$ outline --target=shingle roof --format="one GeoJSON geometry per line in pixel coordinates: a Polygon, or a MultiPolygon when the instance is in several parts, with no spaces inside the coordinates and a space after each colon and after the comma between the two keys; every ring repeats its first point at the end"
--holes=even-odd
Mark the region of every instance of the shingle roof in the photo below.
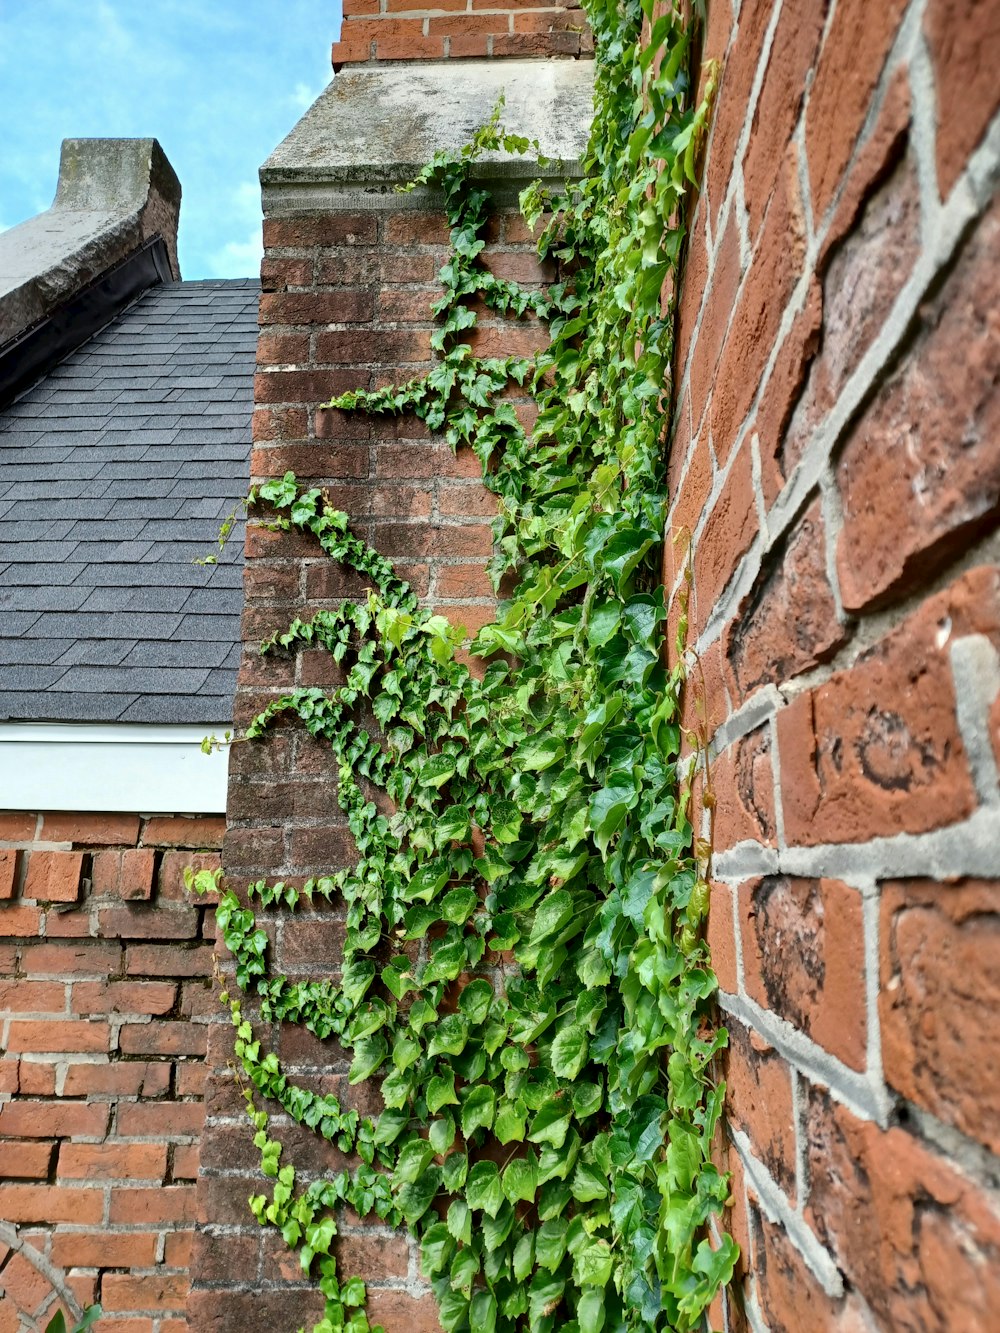
{"type": "Polygon", "coordinates": [[[176,723],[226,721],[232,717],[242,599],[242,523],[238,525],[215,566],[192,563],[214,550],[221,520],[236,506],[248,487],[250,435],[259,285],[250,280],[175,283],[154,288],[0,414],[0,718],[176,723]]]}

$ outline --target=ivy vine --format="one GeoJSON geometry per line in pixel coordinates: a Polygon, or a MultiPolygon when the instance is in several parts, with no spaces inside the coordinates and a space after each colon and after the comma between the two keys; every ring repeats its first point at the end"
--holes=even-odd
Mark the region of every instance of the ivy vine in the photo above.
{"type": "Polygon", "coordinates": [[[685,201],[707,105],[690,106],[690,26],[673,12],[654,18],[652,0],[584,0],[596,43],[595,119],[582,180],[558,195],[527,189],[521,207],[532,224],[547,215],[538,250],[571,274],[543,294],[492,276],[481,261],[490,200],[475,171],[483,151],[538,148],[504,131],[498,112],[461,153],[436,155],[415,183],[441,192],[451,230],[452,254],[442,270],[433,371],[400,387],[345,394],[329,406],[378,414],[412,412],[456,448],[472,448],[498,504],[490,576],[514,588],[470,647],[489,663],[480,680],[455,657],[465,632],[429,611],[318,489],[303,489],[290,473],[250,494],[276,527],[310,533],[330,558],[367,576],[371,593],[294,623],[262,646],[266,654],[322,645],[345,670],[345,683],[335,690],[297,689],[269,705],[247,729],[252,740],[287,713],[330,746],[358,864],[304,885],[255,883],[246,904],[224,891],[216,911],[241,994],[226,994],[268,1192],[250,1200],[256,1218],[279,1228],[325,1296],[325,1316],[313,1333],[368,1333],[363,1279],[341,1277],[331,1252],[341,1203],[413,1232],[447,1332],[696,1330],[737,1257],[734,1241],[706,1230],[729,1193],[709,1154],[724,1095],[709,1069],[726,1036],[712,1020],[713,978],[702,929],[708,906],[707,849],[695,836],[680,757],[681,658],[668,670],[660,652],[667,613],[658,571],[666,507],[663,457],[672,347],[672,308],[664,293],[679,261],[685,201]],[[254,1033],[255,1015],[264,1023],[296,1022],[351,1052],[350,1083],[380,1078],[384,1111],[372,1120],[294,1082],[254,1033]],[[272,976],[258,909],[292,910],[316,897],[344,908],[347,927],[341,970],[320,981],[272,976]],[[270,1131],[263,1099],[331,1141],[360,1164],[301,1188],[270,1131]],[[546,321],[552,342],[537,358],[477,358],[467,337],[477,322],[473,300],[515,317],[530,312],[546,321]],[[513,383],[531,388],[540,412],[529,434],[503,393],[513,383]]]}

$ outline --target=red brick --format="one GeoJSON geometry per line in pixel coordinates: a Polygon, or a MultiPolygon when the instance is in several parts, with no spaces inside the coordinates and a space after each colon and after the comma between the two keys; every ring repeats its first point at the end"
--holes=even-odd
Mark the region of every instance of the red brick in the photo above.
{"type": "Polygon", "coordinates": [[[173,1147],[171,1173],[174,1181],[197,1180],[199,1164],[199,1144],[184,1145],[178,1144],[173,1147]]]}
{"type": "Polygon", "coordinates": [[[440,1329],[436,1303],[431,1295],[415,1297],[404,1291],[373,1287],[369,1292],[366,1310],[373,1324],[378,1323],[389,1329],[405,1330],[409,1333],[439,1333],[440,1329]]]}
{"type": "Polygon", "coordinates": [[[179,940],[193,938],[198,934],[199,919],[197,910],[190,907],[172,906],[106,907],[99,910],[99,928],[102,936],[137,940],[150,939],[179,940]]]}
{"type": "Polygon", "coordinates": [[[306,333],[263,333],[258,336],[256,359],[258,365],[300,365],[308,362],[310,351],[310,336],[306,333]]]}
{"type": "Polygon", "coordinates": [[[110,1273],[103,1276],[101,1292],[102,1307],[109,1312],[138,1310],[157,1311],[183,1310],[189,1287],[187,1274],[169,1274],[131,1275],[110,1273]]]}
{"type": "Polygon", "coordinates": [[[342,289],[334,292],[303,292],[263,293],[260,304],[260,321],[262,325],[275,324],[292,325],[366,322],[373,317],[373,298],[371,292],[360,289],[342,289]]]}
{"type": "Polygon", "coordinates": [[[784,311],[804,271],[806,252],[805,224],[799,186],[797,149],[794,144],[788,150],[762,226],[760,236],[735,305],[727,308],[721,325],[728,328],[713,387],[708,416],[719,464],[725,464],[754,399],[764,370],[779,334],[784,311]]]}
{"type": "Polygon", "coordinates": [[[835,253],[824,279],[823,352],[813,363],[807,388],[796,408],[782,445],[782,467],[787,476],[803,453],[812,434],[831,411],[844,385],[881,329],[920,252],[920,219],[919,190],[914,162],[906,158],[868,202],[854,230],[835,253]]]}
{"type": "Polygon", "coordinates": [[[108,850],[94,854],[92,866],[92,886],[95,895],[117,897],[126,900],[148,900],[152,897],[155,853],[151,850],[131,849],[126,851],[108,850]]]}
{"type": "Polygon", "coordinates": [[[2,811],[0,815],[0,842],[32,842],[39,817],[34,814],[28,813],[2,811]]]}
{"type": "Polygon", "coordinates": [[[125,1233],[116,1233],[109,1230],[92,1232],[78,1232],[56,1231],[51,1236],[51,1258],[54,1263],[65,1268],[138,1268],[154,1266],[160,1233],[132,1231],[125,1233]]]}
{"type": "Polygon", "coordinates": [[[212,972],[212,949],[199,942],[189,946],[166,944],[137,944],[128,946],[126,957],[126,969],[129,976],[171,977],[211,976],[212,972]]]}
{"type": "MultiPolygon", "coordinates": [[[[51,944],[38,942],[25,947],[22,957],[23,971],[29,976],[54,976],[58,978],[83,977],[105,977],[118,971],[121,964],[121,951],[120,946],[94,941],[86,944],[51,944]]],[[[0,910],[0,921],[4,914],[0,910]]]]}
{"type": "Polygon", "coordinates": [[[336,479],[367,477],[369,468],[368,446],[341,444],[333,450],[318,444],[272,447],[254,450],[251,459],[251,474],[256,477],[283,476],[286,471],[293,471],[299,479],[327,478],[336,479]]]}
{"type": "MultiPolygon", "coordinates": [[[[166,1063],[151,1063],[129,1060],[100,1065],[90,1064],[68,1064],[62,1094],[67,1097],[84,1096],[91,1098],[99,1096],[133,1096],[156,1097],[166,1095],[169,1090],[170,1076],[170,1065],[166,1063]]],[[[124,1108],[119,1108],[120,1116],[124,1108]]]]}
{"type": "Polygon", "coordinates": [[[0,935],[9,938],[19,937],[24,938],[32,938],[39,934],[41,915],[39,910],[35,907],[18,903],[17,905],[0,905],[0,935]]]}
{"type": "Polygon", "coordinates": [[[1000,1221],[985,1191],[972,1179],[953,1170],[950,1165],[902,1128],[881,1131],[875,1124],[859,1120],[816,1088],[809,1096],[808,1137],[812,1187],[807,1216],[847,1279],[867,1301],[879,1327],[909,1330],[986,1330],[1000,1323],[1000,1285],[994,1280],[1000,1256],[1000,1221]]]}
{"type": "Polygon", "coordinates": [[[194,1186],[163,1186],[156,1188],[125,1188],[112,1192],[110,1206],[110,1223],[115,1224],[121,1223],[145,1225],[193,1222],[196,1214],[194,1186]]]}
{"type": "Polygon", "coordinates": [[[200,816],[192,818],[180,817],[152,817],[144,823],[141,840],[143,846],[184,847],[198,850],[217,849],[221,846],[225,831],[225,819],[221,816],[200,816]]]}
{"type": "Polygon", "coordinates": [[[325,369],[305,371],[270,371],[258,372],[254,378],[255,399],[259,403],[321,403],[350,389],[365,388],[366,384],[359,384],[357,375],[352,372],[325,369]]]}
{"type": "Polygon", "coordinates": [[[845,638],[826,573],[825,534],[820,502],[817,498],[788,535],[782,547],[773,554],[758,579],[758,583],[741,605],[739,614],[726,631],[726,654],[740,700],[762,684],[784,682],[830,658],[845,638]]]}
{"type": "Polygon", "coordinates": [[[83,854],[75,852],[32,851],[27,860],[27,868],[23,891],[24,897],[35,901],[76,902],[79,895],[83,854]]]}
{"type": "Polygon", "coordinates": [[[883,885],[880,928],[881,986],[879,999],[884,1067],[888,1084],[909,1099],[996,1152],[1000,1150],[1000,1090],[996,1076],[1000,1065],[1000,1037],[995,1024],[980,1021],[983,1014],[993,1012],[1000,996],[1000,882],[971,882],[943,885],[932,881],[913,880],[883,885]]]}
{"type": "Polygon", "coordinates": [[[751,1213],[754,1236],[754,1253],[757,1258],[754,1274],[758,1301],[771,1333],[799,1333],[803,1330],[822,1330],[826,1333],[865,1333],[871,1326],[863,1312],[863,1306],[853,1294],[836,1300],[828,1296],[791,1241],[784,1227],[770,1223],[758,1207],[752,1206],[751,1213]]]}
{"type": "Polygon", "coordinates": [[[177,989],[174,984],[165,982],[124,981],[120,982],[78,982],[73,986],[71,996],[71,1007],[74,1013],[81,1014],[124,1013],[150,1015],[161,1015],[169,1012],[175,1004],[177,989]]]}
{"type": "Polygon", "coordinates": [[[139,820],[137,816],[126,814],[102,813],[60,813],[44,814],[40,838],[48,842],[70,842],[82,846],[135,845],[138,837],[139,820]]]}
{"type": "Polygon", "coordinates": [[[96,1104],[86,1105],[80,1103],[14,1101],[0,1104],[0,1134],[6,1137],[39,1138],[73,1137],[102,1138],[108,1122],[108,1107],[96,1104]]]}
{"type": "Polygon", "coordinates": [[[1000,206],[993,206],[968,243],[953,274],[932,307],[924,313],[922,336],[896,375],[886,384],[848,438],[837,471],[845,519],[838,543],[838,568],[844,605],[852,610],[867,607],[914,586],[965,546],[975,532],[993,525],[1000,514],[1000,452],[994,447],[1000,428],[1000,398],[995,387],[995,350],[1000,334],[1000,282],[994,258],[1000,241],[1000,206]]]}
{"type": "Polygon", "coordinates": [[[356,214],[332,212],[326,214],[264,220],[263,235],[265,249],[362,244],[375,242],[377,235],[377,219],[374,213],[356,214]]]}
{"type": "Polygon", "coordinates": [[[149,1102],[121,1104],[118,1108],[117,1121],[118,1134],[127,1138],[166,1138],[195,1136],[200,1133],[204,1118],[204,1105],[200,1102],[149,1102]]]}
{"type": "Polygon", "coordinates": [[[874,11],[861,0],[848,0],[838,5],[820,53],[806,115],[806,141],[814,214],[818,221],[825,214],[853,152],[869,110],[873,94],[906,5],[906,0],[887,0],[874,11]]]}
{"type": "Polygon", "coordinates": [[[18,872],[21,853],[14,849],[0,850],[0,899],[8,899],[13,898],[17,885],[18,872]]]}
{"type": "Polygon", "coordinates": [[[65,1009],[65,987],[60,983],[30,982],[19,979],[12,981],[0,981],[0,1011],[21,1016],[31,1013],[62,1013],[65,1009]]]}
{"type": "Polygon", "coordinates": [[[153,1021],[146,1024],[124,1024],[120,1030],[119,1041],[122,1053],[132,1055],[204,1055],[207,1039],[205,1026],[184,1021],[153,1021]]]}
{"type": "Polygon", "coordinates": [[[714,605],[756,536],[759,529],[749,443],[745,443],[735,458],[728,477],[694,546],[694,591],[697,605],[705,608],[706,615],[714,605]]]}
{"type": "Polygon", "coordinates": [[[722,990],[731,994],[738,990],[737,966],[737,953],[733,913],[733,891],[728,885],[715,882],[712,886],[707,934],[712,966],[722,990]]]}
{"type": "Polygon", "coordinates": [[[47,1179],[55,1144],[48,1142],[22,1141],[9,1140],[0,1143],[0,1180],[9,1179],[47,1179]]]}
{"type": "Polygon", "coordinates": [[[102,1190],[44,1185],[14,1185],[3,1188],[4,1220],[15,1223],[43,1223],[47,1225],[62,1222],[84,1225],[100,1223],[103,1215],[104,1195],[102,1190]]]}
{"type": "Polygon", "coordinates": [[[948,640],[970,633],[991,631],[1000,641],[1000,569],[975,569],[936,596],[861,657],[852,668],[834,675],[826,684],[802,694],[778,714],[781,784],[786,836],[790,843],[856,842],[900,832],[921,832],[945,826],[968,816],[977,802],[955,716],[955,699],[948,657],[948,640]]]}
{"type": "Polygon", "coordinates": [[[835,879],[810,880],[779,876],[748,881],[739,889],[746,991],[757,1003],[788,1021],[831,1054],[859,1071],[866,1067],[866,1020],[864,942],[865,936],[860,892],[835,879]]]}
{"type": "Polygon", "coordinates": [[[107,1143],[103,1144],[63,1144],[60,1149],[57,1172],[59,1178],[77,1178],[95,1181],[124,1179],[137,1180],[161,1180],[166,1173],[167,1147],[161,1144],[131,1144],[107,1143]]]}
{"type": "Polygon", "coordinates": [[[754,422],[754,429],[757,436],[762,475],[761,482],[765,505],[768,509],[780,493],[785,481],[785,475],[778,463],[779,457],[786,466],[790,458],[786,456],[786,430],[791,416],[805,386],[812,362],[820,345],[822,325],[822,289],[815,278],[810,282],[803,307],[795,317],[787,335],[780,345],[771,373],[762,389],[754,422]]]}
{"type": "MultiPolygon", "coordinates": [[[[52,1288],[45,1276],[26,1258],[25,1254],[15,1252],[3,1268],[3,1284],[0,1311],[10,1304],[27,1316],[39,1310],[45,1299],[52,1294],[52,1288]]],[[[15,1311],[11,1324],[1,1326],[9,1329],[23,1328],[15,1311]]],[[[8,1251],[5,1245],[4,1254],[8,1251]]]]}
{"type": "Polygon", "coordinates": [[[23,1096],[32,1096],[49,1097],[55,1095],[56,1067],[55,1063],[40,1063],[33,1061],[20,1061],[18,1083],[16,1090],[23,1096]]]}
{"type": "MultiPolygon", "coordinates": [[[[707,193],[706,203],[710,204],[713,226],[723,203],[734,164],[737,158],[737,147],[751,104],[751,89],[758,71],[763,43],[773,5],[763,3],[753,5],[741,15],[741,22],[735,26],[734,40],[721,65],[721,80],[715,99],[709,156],[706,167],[703,191],[707,193]]],[[[721,60],[725,47],[721,32],[716,38],[715,52],[721,60]]]]}
{"type": "Polygon", "coordinates": [[[714,839],[715,851],[722,851],[740,842],[752,841],[769,846],[775,845],[776,829],[773,768],[771,758],[770,728],[765,725],[749,733],[716,759],[712,767],[712,779],[716,797],[714,839]]]}
{"type": "Polygon", "coordinates": [[[41,1053],[46,1052],[108,1052],[111,1033],[108,1024],[104,1022],[44,1020],[23,1021],[13,1020],[10,1025],[7,1045],[8,1051],[41,1053]]]}
{"type": "Polygon", "coordinates": [[[175,1089],[178,1097],[186,1097],[191,1096],[203,1098],[205,1089],[205,1071],[201,1062],[187,1061],[179,1063],[175,1066],[175,1089]]]}
{"type": "Polygon", "coordinates": [[[761,89],[754,112],[751,132],[743,165],[744,192],[752,237],[756,235],[776,182],[777,171],[798,121],[808,73],[814,64],[829,4],[824,0],[794,0],[783,5],[772,43],[761,89]]]}
{"type": "MultiPolygon", "coordinates": [[[[187,1228],[165,1236],[164,1261],[167,1266],[188,1269],[190,1265],[192,1246],[194,1235],[193,1229],[187,1228]]],[[[175,1333],[187,1333],[187,1325],[180,1329],[175,1329],[175,1333]]],[[[161,1333],[165,1326],[161,1323],[161,1333]]],[[[175,1148],[175,1153],[180,1150],[175,1148]]]]}
{"type": "Polygon", "coordinates": [[[308,434],[308,414],[304,408],[296,407],[282,407],[268,408],[261,406],[255,406],[252,418],[252,438],[255,442],[276,440],[283,441],[303,439],[308,434]]]}
{"type": "Polygon", "coordinates": [[[986,0],[931,0],[924,14],[923,26],[934,68],[937,111],[937,164],[939,187],[943,197],[947,196],[971,153],[979,143],[1000,103],[1000,89],[992,73],[1000,66],[1000,24],[995,7],[986,0]]]}
{"type": "Polygon", "coordinates": [[[729,1034],[729,1047],[724,1060],[727,1087],[726,1112],[729,1123],[747,1134],[755,1154],[765,1164],[780,1187],[792,1201],[795,1196],[796,1134],[792,1100],[792,1072],[783,1059],[760,1037],[728,1015],[726,1023],[729,1034]]]}

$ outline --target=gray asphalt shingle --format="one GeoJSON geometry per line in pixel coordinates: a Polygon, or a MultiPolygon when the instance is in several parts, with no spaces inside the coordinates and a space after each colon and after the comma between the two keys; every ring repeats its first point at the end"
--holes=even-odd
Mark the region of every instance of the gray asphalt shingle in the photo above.
{"type": "Polygon", "coordinates": [[[242,523],[220,553],[216,541],[218,524],[247,490],[259,284],[250,280],[176,283],[154,288],[0,414],[0,719],[219,724],[232,716],[242,601],[242,523]],[[217,566],[192,563],[207,554],[218,555],[217,566]]]}

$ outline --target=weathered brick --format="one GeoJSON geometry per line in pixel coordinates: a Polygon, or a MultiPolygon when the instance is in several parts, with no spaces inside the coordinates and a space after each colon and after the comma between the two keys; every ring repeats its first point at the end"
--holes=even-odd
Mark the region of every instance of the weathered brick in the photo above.
{"type": "Polygon", "coordinates": [[[0,853],[0,899],[12,899],[16,890],[21,854],[17,849],[2,849],[0,853]]]}
{"type": "Polygon", "coordinates": [[[31,813],[16,811],[0,811],[0,843],[21,843],[30,842],[34,837],[39,816],[31,813]]]}
{"type": "Polygon", "coordinates": [[[884,1071],[890,1087],[996,1152],[1000,1150],[1000,1094],[995,1073],[1000,1066],[1000,1037],[995,1024],[981,1021],[1000,1001],[1000,973],[996,967],[1000,942],[1000,881],[941,885],[932,881],[912,880],[883,885],[880,933],[880,1012],[884,1071]]]}
{"type": "Polygon", "coordinates": [[[144,1232],[133,1230],[123,1233],[102,1230],[91,1232],[57,1231],[52,1234],[51,1255],[53,1262],[63,1267],[110,1268],[150,1267],[156,1262],[156,1253],[160,1237],[158,1232],[144,1232]]]}
{"type": "Polygon", "coordinates": [[[79,895],[83,854],[75,852],[32,851],[28,857],[23,893],[25,898],[46,902],[76,902],[79,895]]]}
{"type": "Polygon", "coordinates": [[[924,14],[923,27],[934,69],[937,110],[937,165],[939,189],[944,198],[949,193],[972,151],[976,147],[1000,104],[1000,90],[990,72],[1000,66],[1000,25],[988,0],[931,0],[924,14]]]}
{"type": "Polygon", "coordinates": [[[18,1052],[108,1052],[110,1037],[109,1025],[105,1022],[61,1020],[56,1019],[20,1021],[14,1019],[10,1024],[7,1046],[8,1050],[18,1052]]]}
{"type": "Polygon", "coordinates": [[[293,325],[365,322],[373,316],[373,298],[371,292],[361,289],[342,289],[337,291],[318,292],[314,291],[302,292],[262,293],[260,305],[260,321],[262,325],[276,324],[293,325]]]}
{"type": "Polygon", "coordinates": [[[126,970],[130,976],[170,977],[210,976],[212,972],[212,949],[198,941],[190,945],[174,944],[136,944],[128,946],[126,954],[126,970]]]}
{"type": "Polygon", "coordinates": [[[149,849],[131,849],[126,851],[106,850],[94,855],[92,865],[92,884],[94,894],[117,897],[127,901],[141,901],[152,898],[155,868],[155,853],[149,849]]]}
{"type": "Polygon", "coordinates": [[[119,1034],[120,1048],[125,1055],[204,1055],[207,1041],[205,1025],[180,1020],[175,1021],[155,1021],[144,1024],[123,1024],[119,1034]]]}
{"type": "Polygon", "coordinates": [[[125,981],[108,983],[78,983],[72,988],[71,1007],[75,1013],[125,1013],[149,1015],[161,1015],[169,1012],[175,1004],[177,989],[174,983],[145,981],[125,981]]]}
{"type": "Polygon", "coordinates": [[[736,455],[725,483],[694,546],[694,594],[698,605],[708,611],[715,603],[756,536],[759,528],[749,445],[745,444],[736,455]]]}
{"type": "Polygon", "coordinates": [[[48,1185],[10,1185],[4,1187],[3,1196],[4,1219],[13,1223],[43,1223],[47,1225],[61,1222],[89,1225],[101,1222],[104,1208],[104,1194],[102,1190],[48,1185]]]}
{"type": "Polygon", "coordinates": [[[714,849],[719,852],[748,839],[763,845],[774,845],[777,831],[775,811],[773,770],[771,756],[770,729],[766,725],[749,733],[716,760],[712,767],[712,780],[716,798],[714,849]]]}
{"type": "Polygon", "coordinates": [[[165,1174],[167,1161],[167,1150],[164,1144],[124,1144],[111,1142],[103,1144],[63,1144],[60,1149],[57,1170],[58,1178],[97,1180],[161,1180],[165,1174]]]}
{"type": "Polygon", "coordinates": [[[796,1134],[792,1100],[792,1072],[784,1060],[758,1035],[728,1014],[725,1024],[729,1032],[729,1046],[724,1062],[727,1086],[726,1113],[730,1123],[747,1134],[755,1152],[790,1199],[795,1197],[796,1134]]]}
{"type": "Polygon", "coordinates": [[[137,815],[110,813],[58,813],[44,814],[40,837],[47,842],[69,842],[81,846],[107,846],[116,845],[135,846],[138,836],[139,820],[137,815]]]}
{"type": "Polygon", "coordinates": [[[994,260],[1000,237],[1000,204],[981,221],[941,294],[924,316],[922,336],[911,355],[878,395],[848,438],[837,472],[845,519],[838,543],[838,570],[845,607],[861,609],[911,587],[969,541],[971,534],[995,523],[1000,512],[1000,452],[994,447],[1000,428],[1000,395],[996,391],[995,350],[1000,334],[1000,281],[994,260]]]}
{"type": "Polygon", "coordinates": [[[139,1310],[154,1311],[183,1311],[189,1285],[187,1275],[160,1273],[144,1275],[109,1273],[104,1276],[102,1283],[102,1307],[110,1312],[139,1310]]]}
{"type": "Polygon", "coordinates": [[[225,831],[225,818],[220,816],[200,816],[196,817],[154,817],[145,821],[140,839],[144,846],[190,848],[196,850],[217,849],[221,846],[225,831]]]}
{"type": "Polygon", "coordinates": [[[707,936],[713,969],[718,979],[720,988],[727,993],[735,993],[738,987],[737,968],[737,951],[733,912],[733,890],[726,884],[715,882],[712,886],[707,936]]]}
{"type": "Polygon", "coordinates": [[[109,1221],[113,1224],[122,1223],[143,1225],[184,1223],[193,1221],[196,1213],[194,1186],[184,1185],[153,1188],[140,1187],[111,1192],[109,1221]]]}
{"type": "Polygon", "coordinates": [[[15,904],[3,903],[0,907],[0,935],[9,938],[30,938],[38,935],[41,918],[40,910],[33,906],[20,903],[15,904]]]}
{"type": "Polygon", "coordinates": [[[11,1101],[0,1105],[0,1134],[13,1138],[52,1138],[61,1137],[100,1138],[104,1136],[108,1122],[108,1109],[105,1105],[57,1102],[11,1101]]]}
{"type": "Polygon", "coordinates": [[[819,57],[806,115],[806,143],[814,214],[818,220],[825,214],[856,144],[869,110],[872,96],[905,9],[905,0],[886,0],[874,13],[864,0],[847,0],[838,4],[819,57]]]}
{"type": "Polygon", "coordinates": [[[899,1127],[882,1131],[874,1123],[859,1120],[819,1089],[811,1090],[808,1108],[808,1146],[812,1185],[806,1216],[850,1282],[864,1297],[881,1326],[906,1330],[988,1329],[1000,1321],[1000,1288],[994,1278],[1000,1257],[1000,1221],[985,1192],[972,1178],[958,1172],[915,1137],[899,1127]]]}
{"type": "Polygon", "coordinates": [[[781,462],[786,477],[798,461],[813,434],[833,408],[842,389],[883,326],[897,296],[910,275],[920,251],[920,201],[915,162],[905,157],[869,200],[855,226],[831,258],[823,279],[822,353],[813,361],[807,386],[796,407],[781,443],[781,462]]]}
{"type": "MultiPolygon", "coordinates": [[[[171,1068],[169,1064],[128,1060],[104,1064],[82,1063],[68,1063],[62,1091],[65,1097],[85,1096],[89,1098],[107,1096],[111,1097],[126,1096],[160,1097],[169,1092],[171,1068]]],[[[119,1117],[125,1108],[119,1107],[119,1117]]]]}
{"type": "Polygon", "coordinates": [[[104,907],[99,910],[99,926],[101,935],[109,938],[118,937],[136,940],[150,939],[179,940],[195,937],[198,933],[199,919],[197,909],[171,904],[170,906],[104,907]]]}
{"type": "Polygon", "coordinates": [[[757,1002],[794,1025],[824,1049],[859,1071],[866,1067],[866,1020],[864,943],[865,936],[860,892],[835,879],[810,880],[781,876],[746,881],[740,888],[740,910],[743,927],[743,958],[747,993],[757,1002]]]}
{"type": "Polygon", "coordinates": [[[744,697],[762,684],[785,681],[830,658],[846,637],[837,616],[835,602],[826,572],[825,531],[818,498],[767,560],[754,587],[741,604],[739,614],[726,631],[726,653],[739,699],[744,697]]]}
{"type": "Polygon", "coordinates": [[[0,1180],[19,1179],[47,1179],[55,1145],[50,1142],[8,1140],[0,1143],[0,1180]]]}
{"type": "Polygon", "coordinates": [[[364,244],[375,242],[377,235],[377,217],[372,213],[349,213],[332,212],[324,214],[308,214],[296,217],[264,219],[263,236],[265,249],[364,244]]]}
{"type": "Polygon", "coordinates": [[[1000,634],[1000,569],[984,568],[970,571],[944,592],[928,600],[911,617],[858,659],[854,666],[831,677],[825,684],[799,695],[777,715],[785,834],[790,843],[858,842],[903,831],[913,833],[946,826],[971,814],[976,798],[955,714],[955,698],[948,657],[949,640],[986,629],[1000,634]]]}
{"type": "Polygon", "coordinates": [[[123,1137],[152,1138],[168,1138],[193,1136],[199,1134],[204,1120],[204,1105],[198,1101],[186,1102],[154,1102],[121,1104],[118,1109],[116,1122],[119,1134],[123,1137]]]}

